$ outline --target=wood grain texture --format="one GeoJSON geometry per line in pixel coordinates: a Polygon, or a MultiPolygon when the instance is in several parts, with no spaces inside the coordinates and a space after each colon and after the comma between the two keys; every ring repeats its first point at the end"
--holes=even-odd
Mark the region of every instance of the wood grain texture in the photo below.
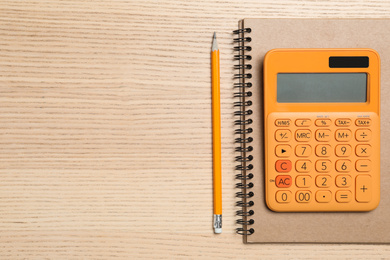
{"type": "Polygon", "coordinates": [[[353,1],[246,1],[185,1],[181,0],[163,1],[0,1],[0,259],[48,258],[53,259],[121,258],[125,259],[146,258],[225,258],[242,259],[275,258],[346,258],[377,259],[390,257],[390,247],[386,245],[244,245],[240,236],[235,234],[234,180],[233,71],[232,30],[236,29],[239,19],[253,17],[336,17],[390,18],[390,4],[387,0],[353,1]],[[221,54],[222,155],[223,161],[223,201],[224,205],[223,234],[214,236],[212,228],[212,181],[210,53],[212,35],[216,30],[221,54]]]}

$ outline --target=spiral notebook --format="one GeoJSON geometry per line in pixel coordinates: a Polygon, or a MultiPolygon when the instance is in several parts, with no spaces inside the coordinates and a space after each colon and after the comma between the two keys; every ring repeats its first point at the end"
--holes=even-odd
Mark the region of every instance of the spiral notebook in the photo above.
{"type": "Polygon", "coordinates": [[[236,47],[235,46],[237,64],[235,67],[237,71],[235,84],[237,101],[235,105],[239,110],[235,113],[238,118],[234,123],[238,126],[236,143],[241,144],[236,149],[238,155],[236,159],[239,163],[236,168],[237,172],[236,178],[241,181],[236,186],[241,190],[235,194],[239,197],[237,215],[239,215],[237,233],[242,234],[244,239],[244,243],[390,243],[390,175],[386,173],[390,166],[390,160],[386,160],[390,152],[390,146],[384,145],[390,142],[390,105],[386,103],[390,96],[390,50],[388,46],[390,39],[388,32],[390,25],[390,19],[245,19],[240,21],[238,30],[234,31],[236,47]],[[264,197],[264,175],[262,85],[262,67],[264,55],[270,50],[277,48],[374,48],[381,56],[381,159],[381,200],[379,206],[374,211],[360,213],[356,212],[326,213],[279,213],[271,211],[266,206],[264,197]]]}

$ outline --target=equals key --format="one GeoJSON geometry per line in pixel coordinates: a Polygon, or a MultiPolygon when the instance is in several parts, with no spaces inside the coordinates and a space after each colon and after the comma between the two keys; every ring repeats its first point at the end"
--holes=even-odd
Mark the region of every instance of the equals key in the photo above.
{"type": "Polygon", "coordinates": [[[349,191],[337,191],[336,194],[336,200],[340,203],[347,203],[351,201],[352,197],[352,193],[349,191]]]}

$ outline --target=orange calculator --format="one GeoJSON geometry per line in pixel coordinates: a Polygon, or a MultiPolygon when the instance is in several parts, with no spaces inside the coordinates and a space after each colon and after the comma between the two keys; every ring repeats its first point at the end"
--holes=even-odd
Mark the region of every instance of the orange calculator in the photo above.
{"type": "Polygon", "coordinates": [[[378,53],[371,49],[274,49],[267,53],[264,60],[265,179],[266,204],[271,210],[281,212],[354,211],[370,211],[378,206],[380,199],[380,61],[378,53]]]}

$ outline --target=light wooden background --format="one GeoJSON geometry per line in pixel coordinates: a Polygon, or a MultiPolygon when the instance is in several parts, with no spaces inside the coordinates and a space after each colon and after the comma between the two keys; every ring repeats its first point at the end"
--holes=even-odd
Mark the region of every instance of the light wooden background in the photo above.
{"type": "Polygon", "coordinates": [[[198,0],[149,1],[145,0],[119,1],[1,1],[0,8],[0,259],[54,259],[127,258],[231,258],[235,259],[256,258],[354,258],[369,259],[390,258],[390,246],[384,245],[245,245],[235,232],[234,164],[233,90],[232,30],[236,29],[238,19],[253,17],[333,17],[390,18],[390,4],[387,0],[355,1],[274,1],[198,0]],[[217,32],[221,54],[221,73],[223,184],[224,216],[223,234],[214,236],[212,228],[212,190],[210,50],[213,31],[217,32]]]}

